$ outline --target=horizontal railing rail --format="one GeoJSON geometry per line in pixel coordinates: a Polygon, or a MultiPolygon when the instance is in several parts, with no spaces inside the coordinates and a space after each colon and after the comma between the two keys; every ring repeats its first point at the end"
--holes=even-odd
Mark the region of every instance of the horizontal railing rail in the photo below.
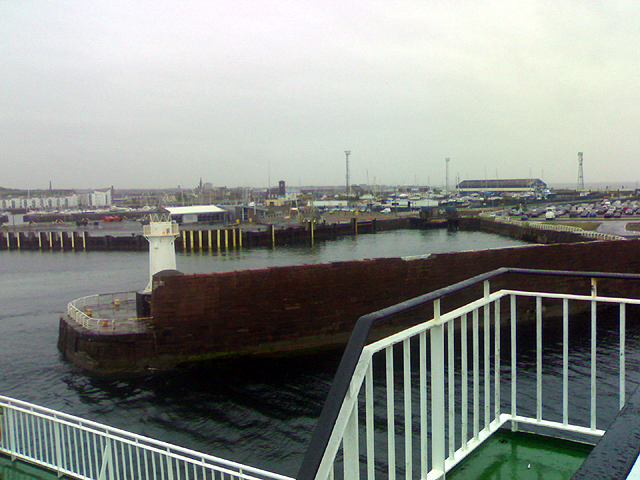
{"type": "Polygon", "coordinates": [[[597,425],[597,379],[596,330],[598,305],[619,304],[620,313],[619,408],[625,403],[624,328],[627,305],[640,305],[640,300],[597,296],[597,279],[640,280],[640,275],[611,273],[554,271],[502,268],[362,317],[358,321],[345,351],[298,475],[297,480],[340,478],[337,466],[341,465],[345,479],[359,478],[360,473],[370,478],[381,468],[380,457],[388,478],[395,478],[396,470],[410,479],[412,470],[419,470],[419,478],[439,478],[499,428],[508,423],[559,429],[579,435],[600,436],[605,431],[597,425]],[[577,301],[591,317],[590,365],[588,395],[584,401],[589,405],[588,419],[579,423],[569,415],[568,350],[563,350],[561,412],[548,418],[543,413],[543,373],[542,350],[543,301],[558,309],[563,320],[564,349],[568,348],[569,310],[577,301]],[[532,302],[536,328],[534,396],[535,406],[519,407],[516,339],[518,319],[518,302],[532,302]],[[545,293],[509,290],[491,293],[489,281],[506,274],[571,277],[591,279],[591,295],[545,293]],[[428,305],[433,304],[434,318],[367,346],[371,328],[383,320],[428,305]],[[451,312],[440,314],[440,300],[457,293],[476,285],[483,285],[485,296],[451,312]],[[501,347],[505,340],[510,341],[509,365],[501,365],[501,347]],[[507,315],[511,333],[508,339],[501,339],[501,324],[507,315]],[[501,379],[503,367],[510,367],[508,381],[501,379]],[[396,449],[405,459],[396,465],[396,449]],[[393,365],[401,357],[402,367],[395,371],[393,365]],[[403,442],[396,439],[396,432],[404,431],[403,442]],[[374,364],[383,365],[381,373],[373,368],[374,364]],[[422,464],[418,467],[413,465],[414,456],[422,464]],[[506,396],[503,391],[507,382],[510,389],[506,396]],[[405,420],[396,424],[396,416],[405,420]],[[507,308],[500,306],[508,300],[507,308]]]}
{"type": "Polygon", "coordinates": [[[222,479],[237,480],[294,480],[288,477],[163,442],[67,414],[0,395],[0,453],[51,470],[60,476],[67,475],[75,478],[91,480],[120,480],[191,479],[214,480],[222,479]]]}
{"type": "Polygon", "coordinates": [[[151,323],[151,317],[138,317],[135,313],[136,301],[136,292],[115,292],[117,293],[99,294],[82,297],[69,303],[67,308],[68,317],[86,329],[105,334],[114,333],[141,333],[147,331],[151,323]],[[106,310],[109,315],[104,315],[106,310]]]}

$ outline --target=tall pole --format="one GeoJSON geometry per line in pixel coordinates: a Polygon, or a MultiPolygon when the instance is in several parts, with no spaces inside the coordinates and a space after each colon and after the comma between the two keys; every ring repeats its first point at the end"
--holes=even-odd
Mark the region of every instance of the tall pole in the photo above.
{"type": "Polygon", "coordinates": [[[578,161],[579,165],[578,178],[577,189],[579,192],[584,191],[584,186],[583,165],[583,154],[582,152],[578,152],[578,161]]]}
{"type": "Polygon", "coordinates": [[[349,162],[349,156],[352,152],[347,150],[346,152],[345,150],[346,160],[346,196],[349,197],[350,195],[350,183],[349,162]]]}
{"type": "Polygon", "coordinates": [[[449,189],[449,164],[450,158],[445,158],[446,164],[445,184],[445,193],[447,193],[448,195],[449,189]]]}

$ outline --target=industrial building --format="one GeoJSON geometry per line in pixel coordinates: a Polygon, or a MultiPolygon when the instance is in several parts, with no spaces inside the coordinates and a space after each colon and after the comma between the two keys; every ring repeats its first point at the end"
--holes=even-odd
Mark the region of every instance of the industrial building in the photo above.
{"type": "Polygon", "coordinates": [[[225,223],[228,215],[227,211],[214,205],[195,205],[193,206],[171,207],[166,207],[164,208],[178,224],[201,223],[207,223],[211,224],[216,223],[225,223]]]}
{"type": "Polygon", "coordinates": [[[520,195],[543,196],[549,191],[547,186],[541,179],[532,178],[530,179],[505,179],[483,180],[465,180],[457,185],[457,189],[460,194],[473,194],[492,195],[497,194],[520,195]]]}

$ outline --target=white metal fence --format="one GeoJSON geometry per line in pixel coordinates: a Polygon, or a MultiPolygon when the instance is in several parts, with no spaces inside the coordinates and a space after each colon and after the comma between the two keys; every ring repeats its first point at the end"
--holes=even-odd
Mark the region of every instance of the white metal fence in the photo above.
{"type": "Polygon", "coordinates": [[[490,294],[487,280],[483,297],[451,312],[440,315],[440,298],[434,301],[431,320],[366,346],[359,359],[315,478],[319,480],[342,478],[350,480],[379,478],[432,479],[441,478],[494,432],[509,423],[514,430],[523,424],[566,431],[570,435],[601,436],[605,432],[598,423],[597,399],[599,394],[618,395],[620,409],[625,403],[625,326],[627,305],[640,305],[640,300],[596,296],[594,280],[592,295],[573,295],[504,290],[490,294]],[[618,310],[619,361],[617,365],[607,365],[607,370],[616,369],[619,380],[612,392],[608,382],[599,382],[597,347],[597,327],[599,307],[612,305],[618,310]],[[572,314],[580,309],[590,335],[588,353],[581,352],[580,365],[585,371],[584,375],[569,374],[569,363],[571,358],[569,332],[577,326],[572,314]],[[559,313],[561,334],[561,360],[548,365],[543,358],[543,327],[549,324],[544,318],[559,313]],[[528,339],[518,335],[520,316],[526,311],[534,317],[535,333],[528,339]],[[518,356],[529,355],[527,370],[519,369],[518,356]],[[519,391],[524,377],[528,378],[529,391],[525,395],[519,391]],[[520,353],[517,345],[526,341],[534,347],[520,353]],[[559,399],[550,400],[548,393],[552,388],[559,399]],[[547,374],[550,369],[557,369],[553,377],[547,374]]]}
{"type": "Polygon", "coordinates": [[[158,479],[177,480],[195,479],[202,480],[294,480],[288,477],[272,473],[131,433],[77,417],[6,397],[0,395],[0,452],[14,459],[19,459],[74,478],[96,480],[154,480],[158,479]]]}

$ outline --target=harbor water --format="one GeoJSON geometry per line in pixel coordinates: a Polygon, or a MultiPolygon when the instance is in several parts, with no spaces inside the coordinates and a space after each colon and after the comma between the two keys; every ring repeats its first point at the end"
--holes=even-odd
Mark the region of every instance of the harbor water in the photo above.
{"type": "MultiPolygon", "coordinates": [[[[209,364],[143,378],[121,379],[91,377],[61,359],[56,347],[59,318],[69,301],[86,295],[143,289],[148,281],[148,254],[136,252],[89,252],[1,251],[0,259],[0,393],[182,446],[291,476],[296,473],[340,359],[340,352],[330,352],[303,358],[247,360],[209,364]]],[[[408,256],[521,245],[519,241],[482,233],[405,230],[343,238],[309,247],[299,246],[273,249],[253,248],[222,253],[212,252],[177,254],[178,269],[186,273],[202,273],[370,258],[408,256]]],[[[636,340],[640,335],[629,333],[630,350],[627,355],[630,389],[640,379],[640,346],[636,340]]],[[[615,355],[614,340],[610,345],[603,342],[600,348],[615,355]]]]}

